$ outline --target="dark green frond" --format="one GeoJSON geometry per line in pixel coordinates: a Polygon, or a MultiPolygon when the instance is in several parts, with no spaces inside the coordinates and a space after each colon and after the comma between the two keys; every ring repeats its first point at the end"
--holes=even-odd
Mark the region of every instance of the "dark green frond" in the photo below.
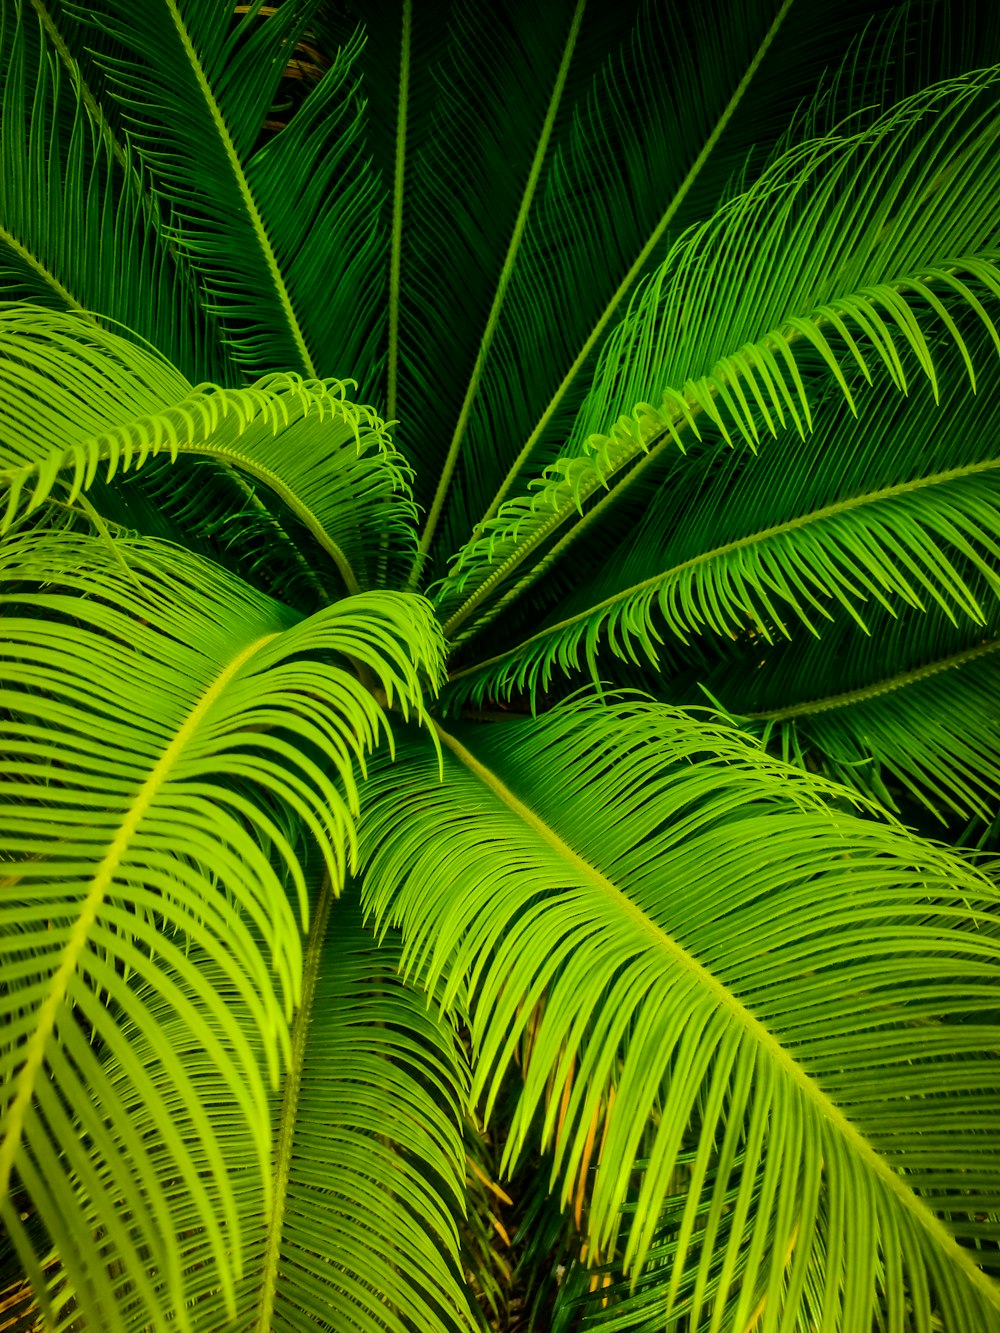
{"type": "Polygon", "coordinates": [[[87,109],[96,104],[75,62],[67,69],[57,55],[39,45],[38,24],[24,0],[17,0],[0,11],[0,84],[2,91],[0,146],[0,296],[84,313],[121,333],[130,330],[164,350],[194,379],[225,374],[226,361],[222,349],[206,336],[205,315],[189,273],[168,246],[158,207],[128,145],[114,136],[105,121],[95,124],[87,109]]]}
{"type": "Polygon", "coordinates": [[[258,149],[256,143],[293,47],[315,9],[315,0],[288,2],[264,17],[254,4],[236,26],[228,6],[196,0],[155,0],[138,8],[128,0],[102,0],[101,6],[74,10],[111,36],[129,55],[104,59],[105,71],[155,189],[170,198],[169,236],[200,277],[234,358],[252,377],[281,369],[312,377],[347,371],[364,375],[372,391],[375,286],[385,252],[377,224],[378,191],[360,149],[359,100],[352,70],[358,43],[340,51],[289,127],[258,149]]]}
{"type": "Polygon", "coordinates": [[[937,805],[964,817],[993,818],[1000,801],[1000,738],[995,730],[996,702],[1000,694],[1000,638],[987,638],[970,648],[856,690],[787,707],[754,719],[764,724],[764,739],[771,739],[792,760],[802,763],[811,751],[822,757],[842,780],[894,805],[885,781],[898,781],[933,810],[937,805]]]}

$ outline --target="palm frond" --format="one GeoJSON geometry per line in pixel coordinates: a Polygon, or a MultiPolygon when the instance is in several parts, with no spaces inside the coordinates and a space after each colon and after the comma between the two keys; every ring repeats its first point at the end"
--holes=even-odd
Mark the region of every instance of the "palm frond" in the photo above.
{"type": "MultiPolygon", "coordinates": [[[[578,560],[574,588],[521,644],[456,674],[457,700],[518,690],[543,691],[554,673],[585,669],[599,679],[610,657],[656,662],[663,639],[716,635],[738,642],[749,636],[761,646],[793,636],[822,638],[838,618],[848,618],[867,636],[883,611],[893,617],[908,609],[940,611],[952,623],[990,624],[1000,586],[996,572],[1000,532],[1000,440],[995,427],[1000,398],[992,381],[977,396],[970,393],[961,352],[947,346],[935,352],[943,417],[936,416],[930,384],[918,385],[905,400],[888,383],[860,398],[857,417],[841,402],[820,402],[818,427],[811,435],[765,437],[753,455],[711,438],[646,496],[641,512],[603,531],[592,510],[592,576],[578,560]]],[[[978,362],[987,354],[986,336],[968,338],[978,362]]],[[[519,637],[501,620],[496,637],[503,644],[519,637]]],[[[557,549],[542,565],[551,568],[563,555],[557,549]]]]}
{"type": "Polygon", "coordinates": [[[265,16],[255,3],[235,26],[232,9],[209,0],[156,0],[138,10],[127,0],[102,0],[101,6],[74,6],[74,12],[120,44],[126,56],[107,55],[102,63],[154,188],[170,199],[169,237],[198,273],[233,356],[250,376],[291,369],[311,379],[351,368],[372,391],[377,338],[375,303],[386,249],[377,219],[380,191],[361,152],[355,42],[340,50],[291,123],[271,141],[256,149],[257,139],[292,49],[316,8],[315,0],[282,4],[265,16]]]}
{"type": "Polygon", "coordinates": [[[226,363],[220,347],[205,335],[206,316],[191,280],[163,233],[159,212],[130,151],[102,119],[95,123],[92,110],[98,106],[57,30],[70,70],[38,42],[38,26],[24,12],[24,2],[18,0],[0,13],[0,85],[2,92],[0,150],[0,293],[5,297],[80,312],[121,332],[128,329],[168,351],[179,365],[196,377],[225,375],[226,363]]]}
{"type": "Polygon", "coordinates": [[[175,1138],[171,1106],[136,1072],[135,1088],[159,1127],[158,1144],[137,1138],[100,1064],[105,1049],[125,1057],[120,1023],[126,1015],[157,1049],[193,1119],[200,1119],[200,1100],[171,1055],[171,1042],[142,1003],[136,986],[163,997],[213,1062],[262,1172],[270,1154],[266,1084],[289,1053],[287,1023],[300,986],[301,944],[284,874],[306,915],[305,883],[298,857],[271,806],[290,810],[316,842],[335,885],[353,859],[357,767],[388,726],[379,704],[343,662],[358,663],[402,712],[423,715],[423,693],[440,671],[440,635],[423,600],[383,591],[347,599],[306,620],[205,562],[158,543],[99,540],[44,530],[8,539],[3,550],[4,612],[4,847],[11,857],[0,925],[5,958],[4,1091],[0,1169],[3,1216],[30,1275],[39,1274],[30,1238],[7,1194],[13,1172],[60,1253],[78,1303],[92,1327],[103,1327],[99,1310],[114,1308],[114,1279],[103,1254],[113,1244],[147,1309],[159,1308],[161,1286],[173,1307],[184,1308],[182,1255],[172,1244],[167,1198],[154,1184],[153,1155],[164,1152],[209,1237],[229,1309],[242,1263],[232,1182],[218,1169],[209,1189],[186,1147],[175,1138]],[[190,944],[215,957],[251,1012],[262,1048],[252,1049],[184,951],[190,944]],[[86,1207],[97,1202],[111,1240],[90,1228],[86,1207]],[[86,1108],[86,1134],[77,1135],[67,1108],[86,1108]]]}
{"type": "Polygon", "coordinates": [[[476,400],[509,285],[512,278],[560,105],[583,19],[585,0],[577,0],[571,19],[529,169],[485,324],[480,337],[472,369],[420,540],[418,559],[414,566],[411,582],[416,583],[428,554],[445,504],[454,471],[463,445],[471,411],[476,400]]]}
{"type": "Polygon", "coordinates": [[[765,744],[772,743],[787,759],[804,765],[810,753],[822,759],[839,779],[892,807],[898,806],[886,782],[898,783],[942,819],[941,810],[988,820],[996,814],[1000,800],[1000,742],[994,724],[1000,679],[1000,639],[990,636],[969,647],[854,690],[844,690],[749,717],[765,744]]]}
{"type": "Polygon", "coordinates": [[[70,316],[15,305],[0,310],[1,385],[6,395],[0,414],[0,484],[8,493],[3,526],[9,526],[22,506],[27,513],[47,499],[64,473],[70,502],[93,481],[102,462],[107,464],[107,479],[136,468],[160,452],[208,457],[249,475],[287,506],[335,566],[349,591],[356,593],[388,565],[401,565],[412,546],[413,509],[402,462],[386,435],[384,424],[371,409],[348,404],[341,381],[304,381],[296,375],[271,375],[244,389],[222,389],[212,385],[192,386],[163,358],[70,316]]]}
{"type": "MultiPolygon", "coordinates": [[[[908,100],[867,128],[800,144],[779,156],[759,182],[677,243],[660,269],[646,283],[606,348],[588,402],[577,418],[567,452],[542,478],[533,495],[514,498],[461,553],[439,593],[450,637],[532,557],[538,557],[568,523],[574,525],[560,540],[564,548],[585,529],[584,505],[609,487],[627,485],[637,462],[701,434],[699,418],[729,442],[735,437],[755,449],[763,436],[794,427],[801,437],[814,425],[801,362],[818,357],[852,409],[856,406],[843,366],[873,382],[871,362],[905,393],[909,375],[896,340],[937,392],[937,376],[927,337],[945,330],[961,351],[973,384],[976,374],[955,318],[972,309],[1000,351],[1000,336],[981,298],[1000,295],[996,226],[983,221],[980,190],[995,189],[996,71],[946,83],[908,100]]],[[[537,567],[511,594],[521,595],[537,576],[537,567]]]]}
{"type": "Polygon", "coordinates": [[[455,1034],[398,975],[398,943],[390,938],[379,946],[363,928],[355,904],[337,904],[329,930],[314,930],[305,972],[307,993],[296,1020],[294,1061],[282,1098],[275,1167],[281,1194],[270,1217],[260,1263],[261,1279],[253,1284],[254,1327],[294,1332],[305,1317],[317,1326],[369,1329],[471,1329],[473,1325],[459,1267],[456,1216],[463,1201],[464,1159],[460,1127],[467,1077],[455,1034]]]}
{"type": "MultiPolygon", "coordinates": [[[[237,1213],[245,1274],[235,1287],[235,1319],[227,1310],[227,1290],[219,1283],[216,1244],[189,1192],[177,1189],[171,1154],[154,1153],[154,1176],[167,1200],[174,1234],[185,1236],[182,1264],[187,1303],[179,1326],[271,1330],[300,1328],[305,1313],[319,1326],[356,1329],[469,1328],[468,1305],[458,1273],[456,1216],[462,1187],[462,1145],[458,1128],[468,1076],[453,1033],[398,976],[394,939],[377,949],[352,902],[334,905],[328,879],[312,912],[301,1000],[291,1032],[291,1057],[280,1094],[270,1096],[272,1154],[265,1174],[276,1183],[269,1204],[261,1168],[226,1084],[166,996],[139,986],[140,1001],[170,1046],[171,1063],[139,1024],[124,1016],[122,1050],[105,1053],[101,1067],[138,1139],[160,1137],[155,1110],[142,1098],[147,1079],[170,1109],[176,1140],[184,1144],[209,1191],[221,1167],[229,1180],[237,1213]],[[197,1117],[183,1095],[183,1084],[198,1091],[197,1117]]],[[[159,1305],[151,1308],[128,1279],[117,1283],[114,1306],[102,1324],[120,1333],[178,1326],[167,1290],[153,1286],[159,1305]]],[[[212,956],[193,948],[188,953],[215,998],[236,1020],[250,1046],[260,1047],[259,1035],[244,997],[212,956]]],[[[46,1264],[46,1286],[53,1327],[78,1327],[81,1306],[65,1268],[46,1264]]],[[[30,1322],[31,1290],[11,1294],[11,1306],[30,1322]]],[[[90,1226],[100,1234],[103,1214],[91,1203],[90,1226]]],[[[128,1259],[111,1251],[105,1235],[105,1262],[128,1259]]]]}
{"type": "MultiPolygon", "coordinates": [[[[813,770],[819,769],[891,810],[902,811],[908,823],[929,811],[938,837],[959,833],[958,820],[973,820],[975,829],[992,820],[1000,797],[994,656],[997,638],[995,606],[985,626],[966,619],[954,624],[938,607],[923,611],[904,606],[898,615],[866,611],[871,632],[867,637],[846,617],[826,627],[819,639],[801,635],[769,646],[749,633],[675,672],[643,667],[629,672],[629,684],[674,704],[704,703],[706,695],[775,753],[813,770]]],[[[992,601],[991,593],[969,580],[981,605],[992,601]]]]}
{"type": "Polygon", "coordinates": [[[490,1102],[537,996],[546,997],[507,1151],[514,1158],[539,1113],[568,1199],[596,1109],[615,1090],[590,1199],[591,1248],[637,1274],[647,1257],[678,1152],[695,1150],[675,1263],[660,1306],[664,1323],[689,1276],[692,1327],[743,1327],[766,1289],[770,1297],[764,1327],[793,1326],[810,1264],[825,1245],[823,1310],[839,1310],[840,1327],[867,1328],[882,1299],[874,1275],[881,1254],[891,1329],[902,1330],[905,1300],[920,1328],[937,1312],[950,1330],[1000,1328],[1000,1287],[979,1267],[997,1268],[996,1231],[979,1218],[997,1208],[995,997],[986,973],[999,952],[993,887],[953,854],[895,828],[832,810],[830,787],[763,754],[739,735],[662,706],[582,703],[536,719],[442,737],[446,782],[439,787],[434,754],[408,746],[398,769],[375,776],[363,829],[366,900],[381,921],[402,928],[406,969],[451,993],[469,978],[477,1064],[473,1088],[490,1102]],[[641,1147],[643,1160],[634,1212],[621,1218],[641,1147]],[[794,1228],[798,1239],[787,1274],[784,1257],[794,1228]]]}

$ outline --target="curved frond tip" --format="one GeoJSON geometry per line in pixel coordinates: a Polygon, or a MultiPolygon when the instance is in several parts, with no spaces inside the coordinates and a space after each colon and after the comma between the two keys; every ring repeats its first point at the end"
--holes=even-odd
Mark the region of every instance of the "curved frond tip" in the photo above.
{"type": "Polygon", "coordinates": [[[16,305],[0,308],[0,386],[5,400],[0,412],[0,487],[7,495],[0,530],[7,530],[20,512],[32,513],[60,484],[69,503],[92,484],[102,468],[108,482],[161,454],[211,458],[239,471],[271,492],[307,529],[334,564],[349,593],[373,583],[379,566],[402,562],[414,542],[408,468],[389,440],[384,422],[370,408],[354,406],[344,398],[352,382],[302,379],[296,374],[273,374],[242,390],[190,384],[163,357],[73,317],[16,305]]]}

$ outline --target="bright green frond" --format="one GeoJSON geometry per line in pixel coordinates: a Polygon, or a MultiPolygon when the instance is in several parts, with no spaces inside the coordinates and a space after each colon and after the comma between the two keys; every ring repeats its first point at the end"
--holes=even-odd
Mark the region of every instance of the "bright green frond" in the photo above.
{"type": "MultiPolygon", "coordinates": [[[[291,1033],[291,1055],[281,1091],[270,1100],[271,1156],[263,1173],[214,1066],[160,996],[144,993],[142,999],[171,1038],[171,1065],[140,1030],[125,1023],[127,1060],[111,1052],[101,1069],[141,1137],[159,1132],[142,1096],[150,1084],[169,1103],[176,1132],[209,1184],[222,1163],[230,1183],[239,1226],[244,1275],[236,1286],[234,1316],[219,1281],[212,1239],[188,1193],[170,1188],[170,1157],[160,1153],[152,1166],[167,1197],[172,1229],[185,1237],[183,1264],[189,1326],[259,1333],[326,1327],[361,1330],[470,1329],[467,1305],[458,1277],[456,1216],[463,1189],[464,1156],[459,1128],[468,1075],[454,1033],[397,974],[398,945],[393,939],[376,946],[353,903],[333,904],[328,880],[315,906],[304,967],[302,1000],[291,1033]],[[177,1089],[176,1065],[201,1096],[202,1119],[192,1115],[177,1089]]],[[[118,1293],[113,1333],[175,1327],[167,1292],[155,1290],[162,1307],[154,1317],[126,1284],[118,1293]]],[[[220,1004],[233,1013],[252,1044],[260,1044],[244,1001],[212,959],[199,952],[193,957],[220,1004]]],[[[73,1311],[73,1288],[62,1272],[52,1302],[73,1311]]]]}
{"type": "Polygon", "coordinates": [[[660,1210],[680,1152],[692,1153],[675,1262],[660,1291],[659,1318],[688,1308],[692,1328],[743,1328],[767,1290],[766,1328],[792,1327],[811,1265],[820,1257],[824,1317],[836,1328],[868,1329],[886,1299],[888,1329],[901,1333],[906,1302],[919,1329],[936,1313],[954,1333],[1000,1328],[1000,1287],[979,1267],[996,1268],[996,1229],[981,1221],[998,1207],[995,984],[990,978],[1000,953],[994,888],[954,855],[896,828],[835,811],[828,788],[760,752],[744,737],[664,706],[583,703],[531,720],[441,735],[446,781],[439,786],[434,752],[407,746],[399,767],[374,776],[363,828],[367,901],[380,920],[402,928],[407,969],[452,993],[469,978],[477,1067],[473,1089],[493,1098],[530,1021],[533,1025],[523,1099],[512,1124],[507,1157],[514,1158],[539,1115],[566,1201],[573,1189],[596,1120],[602,1147],[591,1181],[587,1223],[592,1249],[638,1273],[656,1235],[660,1210]]]}
{"type": "MultiPolygon", "coordinates": [[[[88,1226],[102,1237],[103,1261],[122,1270],[104,1286],[105,1305],[95,1318],[88,1308],[89,1292],[74,1285],[72,1264],[45,1265],[49,1329],[77,1329],[90,1314],[86,1327],[120,1333],[179,1328],[198,1329],[205,1311],[216,1328],[231,1327],[226,1311],[234,1309],[233,1281],[221,1281],[220,1257],[250,1269],[271,1186],[269,1119],[276,1095],[272,1092],[258,1120],[265,1151],[247,1131],[246,1118],[224,1074],[212,1060],[217,1047],[236,1031],[247,1051],[264,1059],[252,995],[233,981],[227,958],[207,951],[202,941],[187,945],[183,955],[188,970],[201,978],[201,990],[192,997],[202,1013],[202,1027],[194,1030],[172,991],[133,975],[128,1008],[120,1013],[118,1040],[93,1050],[82,1072],[100,1092],[100,1105],[110,1116],[109,1132],[120,1140],[122,1152],[143,1155],[143,1143],[157,1144],[142,1163],[144,1182],[159,1204],[159,1224],[185,1240],[176,1264],[186,1303],[174,1317],[175,1296],[142,1235],[143,1220],[128,1194],[118,1199],[114,1227],[107,1232],[102,1195],[81,1193],[80,1205],[88,1226]],[[229,1212],[225,1234],[205,1222],[206,1204],[221,1212],[220,1198],[229,1212]],[[197,1189],[178,1188],[177,1155],[181,1156],[197,1189]],[[169,1121],[169,1141],[164,1144],[163,1121],[169,1121]]],[[[72,1128],[85,1134],[94,1116],[85,1109],[72,1128]]],[[[249,1279],[244,1278],[235,1288],[236,1300],[249,1279]]]]}
{"type": "Polygon", "coordinates": [[[296,375],[271,375],[244,389],[222,389],[212,385],[192,386],[163,358],[71,317],[16,305],[0,310],[0,390],[0,487],[8,491],[3,526],[9,526],[22,506],[30,513],[63,482],[70,502],[92,483],[103,463],[108,481],[161,452],[209,458],[236,469],[274,495],[313,536],[352,594],[379,576],[388,580],[413,547],[413,510],[402,460],[392,447],[380,418],[369,408],[354,406],[343,399],[348,386],[338,381],[304,381],[296,375]]]}
{"type": "Polygon", "coordinates": [[[255,147],[267,113],[297,41],[317,6],[314,0],[291,0],[265,14],[254,4],[235,26],[231,8],[202,0],[157,0],[137,7],[129,0],[109,0],[98,10],[77,9],[130,54],[102,61],[143,163],[157,190],[171,199],[170,237],[200,276],[234,358],[251,376],[289,369],[310,378],[349,371],[365,375],[369,394],[374,363],[375,296],[386,249],[377,219],[379,192],[361,150],[358,91],[352,71],[358,43],[339,52],[301,111],[274,142],[255,147]]]}
{"type": "MultiPolygon", "coordinates": [[[[726,398],[726,388],[757,377],[780,420],[782,396],[796,398],[794,373],[785,350],[801,339],[837,346],[830,358],[850,366],[854,343],[865,340],[874,367],[880,363],[903,391],[907,385],[895,339],[915,351],[922,369],[933,382],[933,369],[920,328],[920,318],[943,318],[927,292],[972,279],[996,294],[997,280],[992,269],[1000,228],[981,205],[997,189],[997,70],[946,82],[914,96],[864,128],[836,133],[796,146],[778,157],[758,183],[682,240],[639,293],[628,316],[609,343],[589,399],[574,426],[573,439],[581,444],[636,409],[636,404],[658,403],[664,390],[699,390],[727,407],[738,429],[746,412],[726,398]],[[727,368],[723,362],[762,342],[772,355],[727,368]],[[784,385],[784,395],[767,386],[767,369],[784,385]]],[[[809,425],[808,402],[798,402],[804,424],[809,425]]],[[[739,433],[752,438],[749,422],[739,433]]],[[[673,417],[670,397],[663,407],[673,417]]]]}
{"type": "Polygon", "coordinates": [[[989,72],[921,93],[865,129],[796,145],[780,156],[757,183],[683,238],[633,300],[631,311],[608,342],[590,394],[574,425],[565,458],[548,470],[529,497],[514,498],[460,553],[439,594],[451,634],[570,522],[579,529],[583,507],[645,455],[701,436],[700,423],[756,448],[762,436],[793,426],[800,435],[814,425],[802,362],[818,355],[854,410],[848,378],[859,371],[868,382],[879,369],[904,393],[908,386],[907,360],[938,388],[929,341],[945,330],[962,352],[973,384],[975,371],[955,319],[970,308],[982,319],[998,352],[1000,337],[987,308],[1000,293],[1000,233],[980,201],[1000,189],[996,147],[996,74],[989,72]],[[938,176],[948,166],[947,201],[938,176]]]}
{"type": "MultiPolygon", "coordinates": [[[[170,1043],[138,998],[137,985],[169,998],[172,1008],[215,1063],[263,1170],[269,1151],[264,1085],[288,1050],[287,1023],[300,986],[301,943],[284,876],[306,914],[305,882],[297,854],[282,828],[288,810],[318,844],[333,882],[339,886],[353,857],[357,768],[388,728],[382,710],[348,665],[357,664],[404,715],[423,716],[423,693],[440,673],[440,633],[424,600],[387,592],[361,594],[304,619],[208,563],[152,541],[108,542],[45,529],[6,541],[1,568],[3,620],[3,847],[10,858],[0,924],[5,955],[4,1100],[0,1171],[5,1222],[29,1264],[30,1241],[7,1195],[13,1174],[31,1198],[94,1328],[109,1304],[112,1275],[102,1259],[102,1240],[85,1221],[89,1199],[111,1225],[122,1198],[131,1221],[112,1224],[131,1278],[151,1302],[154,1274],[179,1309],[184,1300],[180,1253],[170,1245],[166,1200],[151,1184],[151,1155],[166,1151],[209,1236],[224,1294],[240,1274],[239,1227],[230,1185],[220,1170],[209,1194],[187,1151],[173,1133],[171,1109],[150,1088],[144,1093],[162,1137],[147,1148],[130,1131],[100,1070],[101,1050],[123,1051],[119,1016],[129,1014],[172,1070],[170,1043]],[[264,1048],[251,1050],[184,951],[190,946],[208,950],[245,997],[264,1048]],[[85,1099],[95,1107],[84,1138],[77,1135],[66,1116],[85,1099]],[[223,1035],[213,1038],[204,1013],[211,1012],[223,1035]]],[[[197,1092],[183,1089],[191,1116],[199,1118],[197,1092]]]]}
{"type": "Polygon", "coordinates": [[[261,1333],[295,1332],[304,1325],[362,1330],[469,1329],[473,1326],[459,1275],[456,1218],[464,1194],[464,1156],[460,1129],[467,1077],[455,1033],[398,977],[399,946],[393,938],[379,944],[363,929],[354,904],[336,904],[327,929],[313,930],[306,962],[303,1004],[293,1030],[293,1060],[282,1098],[276,1144],[277,1197],[261,1239],[262,1283],[246,1283],[252,1316],[245,1325],[261,1333]]]}

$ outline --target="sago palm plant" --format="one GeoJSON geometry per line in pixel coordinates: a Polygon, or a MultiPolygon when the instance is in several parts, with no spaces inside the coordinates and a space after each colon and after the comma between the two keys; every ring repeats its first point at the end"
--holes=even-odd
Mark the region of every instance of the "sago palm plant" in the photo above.
{"type": "Polygon", "coordinates": [[[658,1330],[979,1333],[1000,1328],[1000,927],[993,861],[1000,776],[1000,26],[996,7],[858,0],[549,0],[239,4],[225,0],[2,0],[0,171],[3,816],[0,1328],[108,1330],[658,1330]]]}

